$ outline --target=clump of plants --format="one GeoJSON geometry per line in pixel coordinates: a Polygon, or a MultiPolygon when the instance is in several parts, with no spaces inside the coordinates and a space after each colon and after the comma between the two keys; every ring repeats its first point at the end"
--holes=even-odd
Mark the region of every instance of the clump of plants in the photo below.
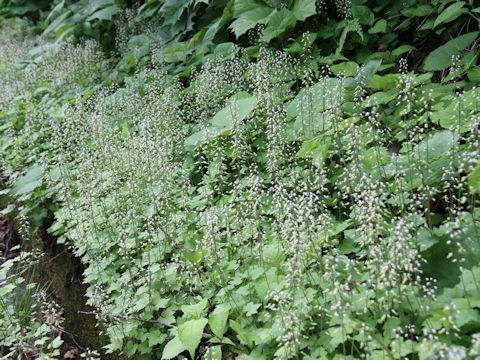
{"type": "MultiPolygon", "coordinates": [[[[206,32],[200,21],[198,34],[182,25],[196,22],[196,11],[205,5],[189,2],[163,4],[152,0],[128,15],[128,25],[157,14],[164,23],[162,41],[156,42],[154,34],[143,35],[149,46],[139,46],[140,36],[133,31],[128,39],[118,39],[124,54],[109,69],[93,42],[66,45],[57,65],[35,64],[49,82],[44,96],[38,82],[24,82],[33,93],[21,124],[16,126],[18,107],[2,115],[12,140],[4,140],[6,153],[20,160],[31,150],[32,159],[10,161],[9,167],[32,166],[13,181],[13,192],[40,221],[38,200],[54,199],[49,209],[55,219],[49,229],[84,262],[88,301],[97,311],[78,316],[95,316],[109,339],[105,351],[136,359],[172,358],[327,359],[473,359],[479,356],[478,237],[480,176],[479,90],[476,67],[478,23],[473,2],[401,2],[351,1],[320,2],[299,0],[289,2],[238,0],[221,7],[215,0],[204,6],[209,15],[222,11],[206,32]],[[181,27],[176,29],[167,16],[175,16],[181,27]],[[453,35],[450,25],[466,24],[453,35]],[[235,37],[221,37],[227,26],[235,37]],[[32,141],[39,132],[44,140],[32,141]],[[435,31],[430,41],[423,35],[435,31]],[[170,37],[177,30],[180,39],[170,37]]],[[[8,84],[11,88],[24,72],[18,72],[8,84]]]]}

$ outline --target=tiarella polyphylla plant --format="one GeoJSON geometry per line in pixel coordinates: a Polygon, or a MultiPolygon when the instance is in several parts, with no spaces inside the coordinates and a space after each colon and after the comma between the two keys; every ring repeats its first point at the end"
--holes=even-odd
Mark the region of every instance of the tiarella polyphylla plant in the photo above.
{"type": "MultiPolygon", "coordinates": [[[[115,2],[108,11],[85,17],[93,30],[93,19],[106,22],[122,12],[115,22],[118,58],[109,69],[98,44],[92,41],[65,43],[56,49],[38,41],[36,61],[26,61],[24,70],[11,64],[16,56],[29,60],[29,43],[16,40],[14,35],[1,32],[0,72],[5,77],[0,98],[0,142],[7,155],[0,163],[11,175],[13,193],[31,213],[45,200],[49,211],[34,213],[39,222],[53,212],[55,220],[50,229],[83,262],[88,301],[96,310],[80,316],[95,316],[109,340],[105,350],[113,356],[142,359],[204,358],[299,359],[422,359],[443,358],[468,359],[478,357],[479,296],[478,176],[479,148],[479,91],[474,86],[476,57],[473,43],[478,35],[465,20],[465,36],[425,57],[423,69],[416,62],[423,60],[425,44],[414,36],[417,47],[389,48],[401,40],[394,31],[405,32],[415,22],[415,34],[426,30],[450,39],[442,24],[477,13],[470,2],[420,4],[391,2],[386,3],[298,0],[288,2],[235,0],[226,8],[211,0],[207,9],[223,14],[211,29],[190,33],[199,9],[206,10],[207,2],[147,2],[137,11],[120,12],[115,2]],[[151,13],[166,21],[159,34],[143,31],[141,17],[151,13]],[[228,25],[244,48],[229,42],[214,46],[228,25]],[[449,66],[435,62],[448,55],[449,66]],[[173,41],[174,26],[182,36],[173,41]],[[369,40],[378,51],[368,52],[369,40]]],[[[52,308],[41,308],[45,314],[53,314],[52,308]]]]}

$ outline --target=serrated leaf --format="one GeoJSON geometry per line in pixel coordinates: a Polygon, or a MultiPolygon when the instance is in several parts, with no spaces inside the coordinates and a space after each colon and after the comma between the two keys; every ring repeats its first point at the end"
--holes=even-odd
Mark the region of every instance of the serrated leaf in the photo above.
{"type": "Polygon", "coordinates": [[[452,21],[459,17],[461,15],[468,12],[468,10],[462,8],[465,4],[465,2],[461,1],[460,2],[456,2],[451,5],[444,10],[437,18],[434,23],[433,28],[434,28],[443,23],[452,21]]]}
{"type": "Polygon", "coordinates": [[[208,320],[204,318],[199,319],[187,321],[178,327],[178,335],[182,343],[185,347],[190,353],[192,359],[194,359],[194,355],[203,335],[204,328],[208,322],[208,320]]]}
{"type": "Polygon", "coordinates": [[[452,56],[460,54],[460,52],[466,49],[471,43],[477,39],[480,32],[476,31],[474,32],[468,33],[457,37],[449,41],[443,45],[439,47],[430,53],[426,58],[424,62],[424,70],[429,71],[440,71],[446,69],[452,65],[452,56]]]}
{"type": "Polygon", "coordinates": [[[204,311],[208,304],[208,300],[206,299],[202,299],[202,300],[195,304],[191,305],[183,305],[181,306],[181,310],[188,316],[194,318],[199,318],[202,316],[202,312],[204,311]]]}
{"type": "Polygon", "coordinates": [[[187,350],[186,348],[180,339],[178,335],[168,342],[163,350],[162,357],[162,359],[167,360],[172,359],[179,355],[183,351],[187,350]]]}
{"type": "Polygon", "coordinates": [[[311,16],[316,14],[316,1],[314,0],[296,0],[292,9],[292,12],[296,19],[302,21],[311,16]]]}
{"type": "Polygon", "coordinates": [[[219,304],[215,309],[209,316],[208,322],[211,330],[218,338],[222,338],[225,332],[230,307],[225,304],[219,304]]]}

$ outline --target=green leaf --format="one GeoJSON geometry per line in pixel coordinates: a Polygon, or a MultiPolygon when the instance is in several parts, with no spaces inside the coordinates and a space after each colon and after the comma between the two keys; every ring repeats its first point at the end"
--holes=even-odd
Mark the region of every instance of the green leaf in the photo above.
{"type": "Polygon", "coordinates": [[[371,34],[382,33],[386,33],[387,31],[387,21],[384,19],[379,19],[381,20],[377,21],[375,25],[368,30],[368,33],[371,34]]]}
{"type": "Polygon", "coordinates": [[[465,2],[462,1],[454,3],[445,9],[437,18],[434,23],[433,28],[445,22],[449,22],[454,20],[464,13],[468,13],[468,9],[463,9],[465,2]]]}
{"type": "Polygon", "coordinates": [[[296,0],[292,9],[292,12],[296,19],[302,21],[311,16],[316,14],[316,1],[314,0],[296,0]]]}
{"type": "Polygon", "coordinates": [[[96,12],[86,19],[89,21],[96,19],[101,20],[111,21],[113,17],[119,13],[121,9],[118,5],[113,5],[102,9],[96,12]]]}
{"type": "Polygon", "coordinates": [[[266,24],[270,17],[276,10],[265,6],[261,6],[240,14],[236,20],[230,25],[230,27],[237,38],[244,34],[250,29],[254,28],[257,24],[266,24]]]}
{"type": "Polygon", "coordinates": [[[205,256],[207,255],[208,251],[207,249],[202,248],[194,251],[187,251],[186,250],[185,255],[189,261],[190,260],[194,265],[199,266],[202,262],[205,256]]]}
{"type": "Polygon", "coordinates": [[[186,348],[183,344],[178,335],[168,342],[163,350],[162,357],[162,359],[167,360],[172,359],[179,355],[182,352],[186,350],[186,348]]]}
{"type": "Polygon", "coordinates": [[[187,316],[195,318],[200,318],[202,315],[202,313],[207,306],[208,304],[208,300],[206,299],[202,299],[201,301],[196,304],[192,305],[183,305],[182,304],[181,309],[187,316]]]}
{"type": "Polygon", "coordinates": [[[244,312],[247,317],[250,317],[254,315],[258,312],[258,308],[262,305],[261,304],[250,302],[244,306],[243,309],[244,312]]]}
{"type": "Polygon", "coordinates": [[[28,171],[25,175],[17,179],[14,184],[11,193],[16,196],[26,194],[31,192],[42,185],[42,177],[43,179],[42,169],[40,166],[36,166],[28,171]]]}
{"type": "Polygon", "coordinates": [[[480,193],[480,161],[476,166],[475,168],[469,176],[469,183],[475,193],[480,193]]]}
{"type": "Polygon", "coordinates": [[[10,204],[0,212],[0,214],[5,215],[9,214],[10,213],[15,209],[15,205],[14,204],[10,204]]]}
{"type": "Polygon", "coordinates": [[[208,320],[204,318],[199,319],[187,321],[178,327],[178,335],[182,343],[185,347],[190,353],[192,359],[195,359],[194,355],[203,335],[204,328],[208,322],[208,320]]]}
{"type": "Polygon", "coordinates": [[[467,73],[468,77],[470,81],[476,83],[480,83],[480,67],[475,67],[473,68],[468,70],[467,73]]]}
{"type": "Polygon", "coordinates": [[[403,45],[401,46],[400,46],[391,52],[391,55],[396,56],[398,56],[406,52],[411,50],[415,50],[416,48],[410,45],[403,45]]]}
{"type": "Polygon", "coordinates": [[[210,328],[217,337],[221,339],[225,333],[227,320],[228,318],[230,307],[225,304],[219,304],[215,309],[209,316],[208,323],[210,328]]]}
{"type": "Polygon", "coordinates": [[[206,129],[194,133],[187,138],[184,143],[185,146],[196,146],[208,139],[207,138],[207,132],[210,137],[214,137],[228,133],[228,131],[232,129],[234,120],[240,122],[251,114],[257,103],[257,99],[244,92],[240,92],[231,98],[226,107],[219,111],[209,122],[213,125],[206,129]]]}
{"type": "Polygon", "coordinates": [[[348,20],[348,21],[341,34],[336,51],[335,50],[335,55],[340,55],[343,49],[344,43],[345,45],[346,38],[349,32],[357,32],[362,39],[363,39],[363,34],[362,29],[357,19],[352,19],[354,20],[348,20]]]}
{"type": "Polygon", "coordinates": [[[351,11],[354,19],[356,19],[360,24],[365,25],[372,25],[374,21],[374,15],[372,11],[366,6],[360,5],[354,5],[351,7],[351,11]]]}
{"type": "Polygon", "coordinates": [[[460,54],[460,52],[466,49],[471,43],[477,39],[480,32],[476,31],[474,32],[468,33],[457,37],[449,41],[445,44],[439,47],[435,50],[430,53],[426,58],[424,62],[424,70],[429,71],[440,71],[446,69],[452,65],[452,56],[455,55],[460,54]]]}
{"type": "Polygon", "coordinates": [[[215,346],[210,348],[209,348],[207,353],[205,354],[204,359],[207,360],[222,360],[222,353],[221,346],[215,346]]]}
{"type": "Polygon", "coordinates": [[[252,341],[239,323],[234,320],[231,319],[229,322],[231,328],[237,333],[239,337],[248,347],[252,347],[253,343],[252,341]]]}
{"type": "Polygon", "coordinates": [[[266,41],[268,44],[271,40],[284,32],[288,29],[294,27],[296,23],[296,19],[292,13],[292,12],[284,8],[272,15],[268,21],[267,26],[264,31],[262,36],[262,40],[266,41]]]}

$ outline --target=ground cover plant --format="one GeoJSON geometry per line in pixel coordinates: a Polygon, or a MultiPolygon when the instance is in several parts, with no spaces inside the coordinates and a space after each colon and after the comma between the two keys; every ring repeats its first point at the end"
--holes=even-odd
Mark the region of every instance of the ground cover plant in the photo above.
{"type": "MultiPolygon", "coordinates": [[[[95,316],[109,343],[97,353],[137,359],[358,359],[477,359],[480,355],[479,222],[480,158],[478,42],[480,9],[474,1],[266,1],[245,0],[149,1],[136,5],[118,1],[84,1],[56,2],[49,9],[12,2],[4,6],[0,48],[0,128],[1,168],[10,178],[10,194],[17,198],[21,215],[29,216],[33,228],[43,224],[83,262],[88,301],[96,310],[78,317],[95,316]]],[[[1,292],[7,304],[13,286],[1,292]]],[[[11,347],[8,335],[0,346],[11,347]]],[[[0,317],[5,324],[15,322],[8,318],[0,317]]]]}

